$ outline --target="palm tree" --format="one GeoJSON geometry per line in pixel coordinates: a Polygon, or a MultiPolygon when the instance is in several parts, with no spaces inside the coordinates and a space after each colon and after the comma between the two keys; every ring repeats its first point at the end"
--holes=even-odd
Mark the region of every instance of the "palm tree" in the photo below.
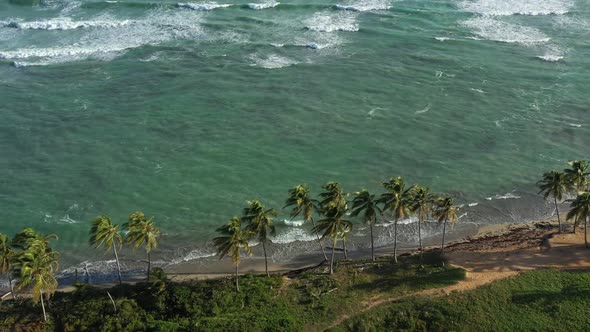
{"type": "Polygon", "coordinates": [[[105,248],[105,254],[109,253],[112,248],[116,260],[119,284],[122,284],[121,269],[117,249],[118,246],[119,250],[122,246],[123,239],[118,229],[120,225],[113,225],[110,218],[107,216],[99,216],[92,222],[92,226],[90,232],[90,245],[98,248],[104,244],[105,248]]]}
{"type": "Polygon", "coordinates": [[[57,291],[58,283],[53,274],[59,269],[59,253],[51,249],[44,240],[47,238],[40,234],[37,238],[28,242],[27,249],[21,251],[15,256],[14,263],[14,272],[17,279],[16,289],[22,289],[27,287],[31,288],[32,299],[34,303],[41,301],[44,319],[47,322],[47,317],[44,302],[44,298],[48,299],[57,291]]]}
{"type": "Polygon", "coordinates": [[[410,213],[410,209],[413,187],[408,188],[406,189],[405,183],[402,177],[395,178],[391,178],[388,182],[383,183],[383,187],[388,191],[382,194],[379,199],[379,202],[383,204],[383,211],[390,211],[393,219],[394,219],[394,261],[398,263],[397,254],[397,228],[399,220],[409,217],[410,213]]]}
{"type": "Polygon", "coordinates": [[[568,192],[571,188],[571,184],[566,178],[565,173],[558,171],[554,170],[547,173],[543,174],[543,179],[537,183],[537,184],[540,189],[539,193],[543,193],[546,200],[549,196],[553,196],[556,212],[557,210],[559,232],[563,231],[562,230],[560,216],[557,201],[561,201],[563,199],[563,195],[568,192]]]}
{"type": "Polygon", "coordinates": [[[12,280],[12,271],[13,267],[12,265],[15,254],[11,246],[10,245],[8,237],[5,235],[0,233],[0,274],[7,274],[12,296],[14,300],[16,300],[16,296],[13,285],[12,280]]]}
{"type": "Polygon", "coordinates": [[[333,274],[333,268],[335,253],[335,249],[338,238],[343,239],[343,246],[345,255],[346,255],[345,238],[345,234],[352,230],[352,223],[344,218],[348,209],[344,193],[340,185],[335,182],[330,182],[323,186],[326,191],[320,194],[320,209],[324,219],[320,220],[314,230],[315,232],[322,233],[322,238],[329,237],[333,239],[332,254],[330,264],[330,274],[333,274]]]}
{"type": "MultiPolygon", "coordinates": [[[[289,196],[285,203],[285,207],[293,207],[290,213],[290,217],[294,218],[303,213],[304,221],[311,221],[312,229],[317,228],[313,216],[313,212],[318,210],[317,205],[317,201],[311,198],[309,188],[305,185],[298,185],[289,190],[289,196]]],[[[328,259],[322,242],[318,232],[315,232],[320,247],[325,260],[326,262],[328,259]]]]}
{"type": "Polygon", "coordinates": [[[241,258],[241,252],[243,252],[247,255],[251,255],[252,251],[248,242],[251,235],[248,231],[242,230],[241,225],[242,219],[238,217],[235,217],[230,220],[228,224],[220,227],[217,230],[222,236],[214,238],[213,241],[220,259],[224,258],[227,254],[231,257],[232,261],[235,265],[235,279],[236,291],[239,291],[239,265],[241,258]]]}
{"type": "Polygon", "coordinates": [[[410,209],[411,213],[417,213],[418,219],[419,253],[420,251],[420,263],[423,267],[423,250],[422,241],[421,226],[425,221],[427,217],[431,214],[436,198],[433,194],[431,194],[428,187],[422,187],[415,185],[412,194],[410,209]]]}
{"type": "Polygon", "coordinates": [[[575,217],[579,220],[584,220],[584,233],[585,245],[588,249],[587,230],[588,219],[590,216],[590,192],[585,192],[578,195],[576,199],[571,203],[571,208],[566,217],[568,220],[575,217]]]}
{"type": "Polygon", "coordinates": [[[572,168],[568,168],[564,169],[565,177],[572,187],[573,187],[579,191],[585,191],[590,183],[588,179],[590,175],[590,165],[588,161],[580,160],[574,160],[567,163],[572,168]]]}
{"type": "MultiPolygon", "coordinates": [[[[566,168],[564,171],[566,180],[570,186],[570,191],[576,193],[587,190],[590,183],[588,177],[590,174],[588,170],[590,166],[587,161],[579,160],[575,160],[571,161],[568,161],[568,165],[572,168],[566,168]]],[[[576,217],[574,221],[573,231],[575,234],[578,224],[578,218],[576,217]]]]}
{"type": "Polygon", "coordinates": [[[147,279],[149,280],[151,265],[151,251],[157,247],[158,243],[158,238],[160,235],[160,230],[156,228],[153,222],[153,217],[148,220],[143,212],[136,212],[129,215],[129,222],[124,225],[124,229],[128,232],[125,238],[125,242],[131,245],[135,249],[145,246],[147,257],[147,279]]]}
{"type": "Polygon", "coordinates": [[[454,198],[448,196],[442,197],[437,200],[434,207],[433,216],[437,219],[439,223],[443,223],[443,229],[441,249],[441,255],[445,254],[444,253],[445,240],[446,228],[447,223],[454,224],[458,218],[457,213],[460,208],[454,204],[454,198]]]}
{"type": "Polygon", "coordinates": [[[50,251],[49,240],[52,239],[57,239],[57,235],[53,234],[44,235],[38,232],[31,228],[24,228],[18,233],[14,237],[11,242],[11,247],[22,250],[27,250],[31,245],[37,241],[41,241],[46,248],[50,251]]]}
{"type": "Polygon", "coordinates": [[[352,202],[353,203],[351,216],[356,217],[361,213],[363,213],[363,221],[370,227],[371,249],[371,257],[372,261],[375,261],[374,248],[374,241],[373,228],[377,220],[377,216],[382,214],[382,212],[378,205],[375,195],[371,194],[365,189],[356,193],[355,197],[352,202]]]}
{"type": "Polygon", "coordinates": [[[257,237],[258,241],[262,243],[265,261],[265,267],[266,275],[269,276],[267,253],[266,245],[270,242],[269,235],[273,237],[276,233],[275,227],[271,219],[279,214],[273,209],[266,209],[259,200],[249,201],[249,206],[244,209],[242,219],[248,223],[246,228],[248,232],[257,237]]]}

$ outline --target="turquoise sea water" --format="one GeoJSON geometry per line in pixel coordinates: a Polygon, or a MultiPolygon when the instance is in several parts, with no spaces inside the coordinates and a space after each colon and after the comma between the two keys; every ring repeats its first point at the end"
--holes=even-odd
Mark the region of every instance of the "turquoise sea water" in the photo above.
{"type": "MultiPolygon", "coordinates": [[[[202,3],[47,0],[30,6],[1,0],[0,9],[0,231],[11,234],[28,225],[61,236],[57,247],[64,251],[65,265],[103,257],[87,250],[88,222],[98,214],[106,214],[123,223],[127,214],[139,209],[154,217],[164,231],[162,257],[167,260],[206,256],[212,252],[207,243],[217,226],[240,212],[246,200],[259,199],[270,207],[281,208],[288,188],[298,183],[309,183],[316,194],[327,180],[340,181],[346,190],[379,189],[379,183],[397,174],[441,192],[454,193],[464,205],[462,221],[476,223],[520,221],[539,217],[551,212],[535,195],[534,183],[543,171],[562,167],[567,159],[590,157],[589,77],[590,71],[590,2],[583,0],[499,0],[301,1],[250,4],[239,0],[202,3]]],[[[282,224],[277,242],[284,244],[311,239],[306,229],[282,224]]]]}

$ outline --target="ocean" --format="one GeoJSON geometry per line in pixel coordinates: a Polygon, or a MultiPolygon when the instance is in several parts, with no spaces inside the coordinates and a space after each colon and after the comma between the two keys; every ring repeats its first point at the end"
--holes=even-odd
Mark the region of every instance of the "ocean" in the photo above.
{"type": "MultiPolygon", "coordinates": [[[[196,259],[216,259],[210,243],[217,227],[241,212],[247,201],[257,199],[281,212],[273,252],[275,261],[317,248],[307,226],[290,220],[282,207],[289,187],[307,182],[316,195],[326,181],[339,181],[349,193],[365,188],[380,193],[380,183],[399,174],[436,192],[453,194],[463,206],[458,225],[530,221],[550,215],[553,211],[536,192],[535,183],[545,171],[564,168],[566,160],[590,157],[590,2],[583,0],[401,0],[249,2],[238,0],[211,2],[51,0],[1,0],[0,5],[0,232],[12,235],[25,226],[60,235],[55,247],[62,252],[62,268],[112,265],[101,252],[88,248],[89,222],[100,213],[110,215],[116,223],[124,223],[128,214],[139,209],[153,217],[163,234],[156,256],[161,265],[196,259]]],[[[401,243],[416,245],[415,220],[406,220],[401,228],[401,243]]],[[[390,226],[382,226],[378,244],[391,243],[390,226]]],[[[427,237],[440,233],[440,227],[433,223],[426,226],[427,237]]],[[[366,232],[359,223],[354,232],[360,240],[366,232]]],[[[368,242],[352,239],[354,246],[365,247],[368,242]]],[[[123,257],[139,257],[127,250],[123,257]]]]}

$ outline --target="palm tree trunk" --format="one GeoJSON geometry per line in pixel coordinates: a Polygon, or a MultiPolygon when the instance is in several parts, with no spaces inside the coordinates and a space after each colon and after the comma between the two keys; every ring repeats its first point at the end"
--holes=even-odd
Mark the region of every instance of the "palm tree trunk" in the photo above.
{"type": "Polygon", "coordinates": [[[422,219],[423,218],[419,217],[418,231],[419,239],[419,250],[420,266],[423,267],[423,250],[421,234],[421,229],[422,219]]]}
{"type": "Polygon", "coordinates": [[[149,281],[150,272],[151,268],[151,260],[150,253],[148,250],[147,255],[148,264],[147,269],[147,280],[149,281]]]}
{"type": "Polygon", "coordinates": [[[265,262],[265,270],[267,277],[269,277],[268,264],[267,255],[266,246],[266,242],[264,239],[262,242],[264,254],[265,262]]]}
{"type": "Polygon", "coordinates": [[[558,218],[558,225],[559,233],[563,232],[562,231],[561,223],[560,218],[559,210],[558,208],[557,201],[556,197],[554,197],[554,201],[557,214],[558,218]]]}
{"type": "Polygon", "coordinates": [[[115,257],[116,259],[117,268],[119,284],[120,286],[122,283],[121,269],[118,255],[116,247],[116,244],[113,244],[113,248],[115,257]]]}
{"type": "Polygon", "coordinates": [[[370,226],[371,245],[371,258],[373,262],[375,261],[374,248],[374,244],[373,227],[373,223],[371,223],[370,226]]]}
{"type": "Polygon", "coordinates": [[[573,229],[573,233],[576,234],[576,228],[578,224],[578,217],[576,214],[574,221],[573,229]]]}
{"type": "Polygon", "coordinates": [[[15,301],[17,300],[16,295],[14,291],[14,287],[12,283],[12,280],[11,275],[9,270],[8,275],[8,279],[11,291],[12,296],[15,301]]]}
{"type": "Polygon", "coordinates": [[[337,240],[337,236],[334,236],[333,244],[332,249],[332,254],[330,264],[330,274],[333,274],[333,269],[335,253],[335,249],[337,240]]]}
{"type": "Polygon", "coordinates": [[[585,243],[585,247],[588,248],[587,231],[587,222],[588,220],[587,215],[584,219],[584,235],[585,243]]]}
{"type": "Polygon", "coordinates": [[[40,290],[41,296],[40,296],[42,308],[44,319],[45,323],[47,320],[46,311],[45,309],[43,297],[43,291],[42,289],[40,290]]]}
{"type": "Polygon", "coordinates": [[[397,255],[397,224],[398,222],[397,217],[394,222],[394,262],[396,263],[398,262],[397,255]]]}
{"type": "Polygon", "coordinates": [[[321,238],[317,230],[315,230],[316,228],[315,222],[313,218],[310,218],[311,222],[312,222],[312,226],[315,231],[316,236],[321,249],[322,253],[324,257],[325,261],[328,261],[327,255],[326,254],[325,249],[321,240],[321,238]]]}
{"type": "Polygon", "coordinates": [[[235,266],[235,277],[236,291],[238,292],[240,291],[239,286],[239,263],[236,263],[235,266]]]}
{"type": "MultiPolygon", "coordinates": [[[[446,231],[446,227],[447,221],[446,218],[443,224],[442,245],[441,243],[441,258],[444,254],[445,238],[446,231]]],[[[443,260],[443,264],[444,266],[444,262],[443,260]]]]}
{"type": "Polygon", "coordinates": [[[343,247],[344,254],[344,258],[347,260],[348,258],[346,246],[346,239],[343,235],[342,239],[343,247]]]}

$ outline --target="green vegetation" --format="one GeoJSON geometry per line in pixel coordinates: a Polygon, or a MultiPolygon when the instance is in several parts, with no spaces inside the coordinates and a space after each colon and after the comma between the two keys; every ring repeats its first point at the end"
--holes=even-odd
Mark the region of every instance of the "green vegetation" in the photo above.
{"type": "Polygon", "coordinates": [[[374,241],[373,228],[377,220],[377,216],[381,214],[382,212],[378,205],[375,195],[370,194],[367,190],[363,190],[360,192],[358,192],[353,200],[353,203],[351,216],[356,217],[361,213],[363,213],[363,220],[370,228],[371,250],[371,257],[372,261],[375,261],[374,248],[374,241]]]}
{"type": "Polygon", "coordinates": [[[7,329],[14,331],[255,331],[297,331],[320,330],[328,327],[343,315],[352,315],[365,305],[361,301],[376,301],[410,293],[420,290],[451,285],[464,278],[464,270],[442,266],[438,254],[432,253],[425,257],[425,268],[420,268],[418,256],[402,256],[398,265],[389,258],[378,258],[375,263],[371,261],[339,262],[337,271],[332,275],[326,274],[324,266],[287,277],[279,275],[264,276],[246,275],[241,278],[240,292],[233,291],[231,279],[183,282],[179,283],[167,281],[161,270],[155,268],[149,281],[135,285],[117,286],[109,290],[115,305],[110,300],[106,290],[77,283],[77,290],[71,293],[57,293],[52,299],[48,307],[48,322],[44,324],[32,303],[8,301],[0,304],[0,330],[7,329]]]}
{"type": "Polygon", "coordinates": [[[267,276],[270,276],[268,268],[267,246],[270,241],[270,236],[276,235],[276,230],[271,218],[278,216],[277,212],[272,209],[266,209],[259,201],[255,200],[250,202],[248,207],[244,209],[244,214],[242,219],[248,222],[247,231],[257,238],[258,241],[262,244],[265,261],[265,271],[267,276]]]}
{"type": "Polygon", "coordinates": [[[561,221],[558,205],[558,200],[561,201],[566,193],[571,191],[571,183],[566,176],[564,172],[554,170],[543,174],[543,180],[538,182],[538,186],[545,199],[549,199],[549,196],[553,197],[558,219],[559,231],[562,232],[561,221]]]}
{"type": "Polygon", "coordinates": [[[349,320],[331,331],[382,331],[389,330],[414,331],[586,331],[590,325],[590,272],[566,272],[554,270],[544,270],[525,273],[515,278],[499,281],[472,291],[461,293],[454,293],[448,296],[432,298],[421,297],[405,299],[401,301],[385,305],[349,320]]]}
{"type": "Polygon", "coordinates": [[[413,186],[407,189],[404,181],[402,177],[395,178],[391,178],[388,182],[383,183],[383,187],[387,190],[382,194],[379,200],[383,205],[383,211],[389,211],[391,214],[394,221],[394,244],[393,251],[394,259],[397,263],[397,228],[399,220],[409,217],[412,198],[413,186]]]}

